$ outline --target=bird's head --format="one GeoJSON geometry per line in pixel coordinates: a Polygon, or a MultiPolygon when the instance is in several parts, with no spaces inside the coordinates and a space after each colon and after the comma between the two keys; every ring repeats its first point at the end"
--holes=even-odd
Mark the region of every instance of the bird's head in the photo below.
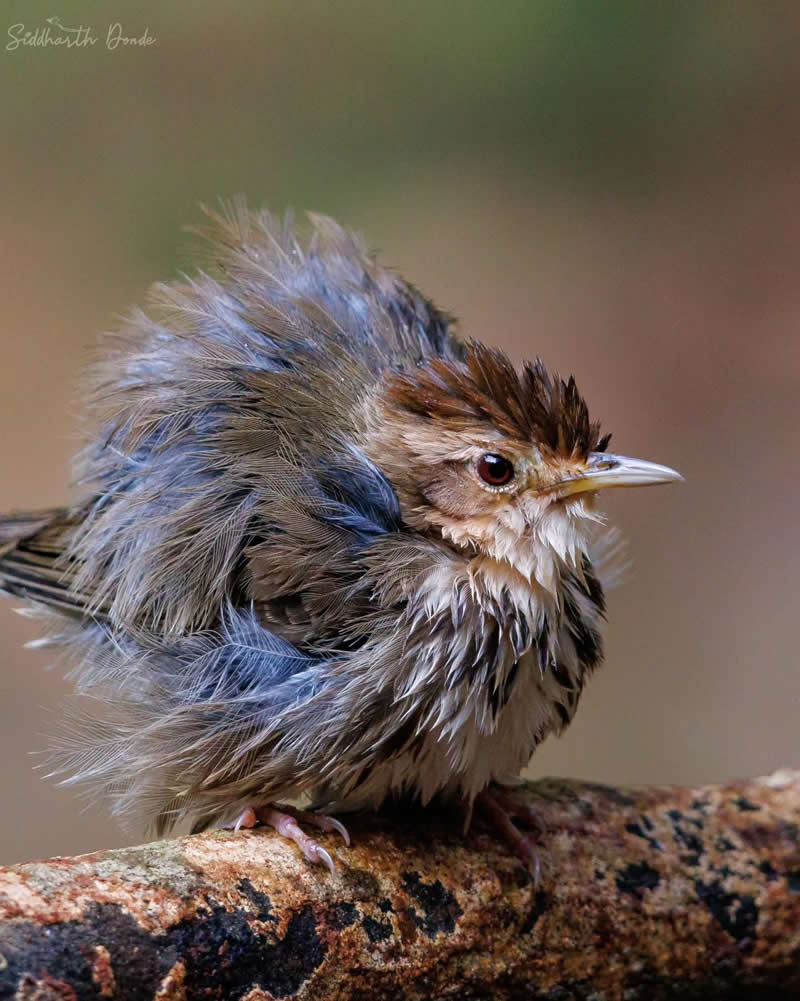
{"type": "Polygon", "coordinates": [[[601,520],[595,509],[596,493],[603,488],[655,484],[681,479],[678,473],[668,467],[607,452],[610,435],[602,436],[572,378],[567,381],[549,375],[540,361],[526,364],[519,372],[503,352],[474,342],[467,346],[463,360],[435,359],[409,371],[388,375],[370,404],[367,424],[371,458],[385,471],[400,499],[406,521],[418,531],[437,533],[457,547],[509,563],[527,577],[551,587],[558,562],[576,565],[584,552],[592,523],[601,520]]]}

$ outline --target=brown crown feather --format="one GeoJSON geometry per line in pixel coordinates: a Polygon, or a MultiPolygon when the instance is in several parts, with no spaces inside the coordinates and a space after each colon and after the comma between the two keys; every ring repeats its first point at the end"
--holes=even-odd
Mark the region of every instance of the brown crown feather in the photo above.
{"type": "Polygon", "coordinates": [[[443,422],[451,430],[461,430],[479,421],[488,421],[508,436],[524,441],[530,441],[553,452],[586,458],[591,451],[604,451],[611,435],[600,436],[600,425],[589,421],[587,405],[578,391],[573,375],[566,381],[556,375],[550,376],[540,359],[525,364],[520,373],[502,350],[471,341],[467,344],[463,363],[447,359],[436,359],[414,370],[390,377],[386,397],[395,406],[429,419],[443,422]]]}

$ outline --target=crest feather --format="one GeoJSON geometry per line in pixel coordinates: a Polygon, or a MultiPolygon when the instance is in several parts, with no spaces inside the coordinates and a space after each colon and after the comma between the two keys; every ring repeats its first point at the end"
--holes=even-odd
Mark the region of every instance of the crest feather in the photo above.
{"type": "Polygon", "coordinates": [[[567,380],[548,373],[540,359],[525,364],[520,373],[502,350],[474,342],[467,344],[463,362],[452,359],[436,359],[411,371],[391,377],[387,396],[394,405],[422,417],[442,422],[451,430],[459,431],[478,421],[488,421],[508,436],[524,441],[532,441],[550,451],[586,458],[590,452],[605,450],[610,436],[600,437],[600,425],[590,421],[587,406],[577,387],[573,375],[567,380]]]}

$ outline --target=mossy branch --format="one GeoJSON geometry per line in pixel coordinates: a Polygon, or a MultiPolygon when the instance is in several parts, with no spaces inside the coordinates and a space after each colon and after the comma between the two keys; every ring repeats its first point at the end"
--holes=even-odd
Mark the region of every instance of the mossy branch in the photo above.
{"type": "Polygon", "coordinates": [[[477,827],[465,838],[453,818],[415,810],[352,818],[353,847],[347,848],[333,836],[323,836],[339,867],[338,878],[305,863],[294,847],[267,830],[217,832],[127,849],[0,868],[0,998],[21,1001],[79,1001],[102,998],[171,1001],[295,998],[353,1001],[357,999],[566,999],[757,998],[800,997],[800,772],[785,771],[766,778],[710,787],[622,789],[572,781],[544,780],[521,789],[541,819],[544,868],[539,886],[493,836],[477,827]]]}

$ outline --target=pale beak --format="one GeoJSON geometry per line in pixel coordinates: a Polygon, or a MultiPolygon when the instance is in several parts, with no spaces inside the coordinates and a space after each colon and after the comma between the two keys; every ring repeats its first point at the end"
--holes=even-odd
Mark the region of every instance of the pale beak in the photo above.
{"type": "Polygon", "coordinates": [[[684,480],[683,476],[670,467],[634,458],[618,455],[595,452],[590,455],[585,471],[554,485],[555,489],[563,496],[612,487],[628,487],[652,485],[684,480]]]}

